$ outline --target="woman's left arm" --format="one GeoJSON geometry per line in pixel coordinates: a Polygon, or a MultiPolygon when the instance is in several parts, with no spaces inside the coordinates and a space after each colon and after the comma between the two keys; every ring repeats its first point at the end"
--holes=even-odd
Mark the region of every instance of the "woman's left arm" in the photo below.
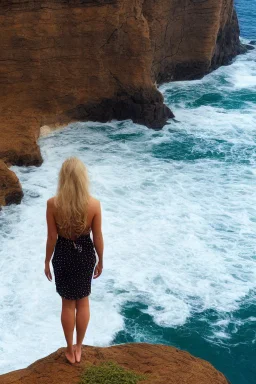
{"type": "Polygon", "coordinates": [[[55,246],[57,239],[57,229],[53,213],[53,208],[52,203],[49,198],[47,201],[46,217],[47,223],[47,238],[46,247],[45,268],[45,273],[47,278],[51,281],[52,277],[50,269],[50,262],[55,246]]]}

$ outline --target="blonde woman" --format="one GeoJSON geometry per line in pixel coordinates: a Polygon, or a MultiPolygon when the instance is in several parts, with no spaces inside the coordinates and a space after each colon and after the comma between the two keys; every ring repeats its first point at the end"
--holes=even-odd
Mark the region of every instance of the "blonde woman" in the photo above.
{"type": "Polygon", "coordinates": [[[50,261],[53,253],[52,263],[57,293],[62,297],[62,306],[61,321],[67,344],[65,355],[69,363],[81,362],[81,347],[90,318],[89,299],[92,278],[96,278],[101,275],[103,267],[103,239],[101,227],[101,206],[99,201],[90,195],[88,176],[86,168],[82,161],[75,157],[70,157],[64,161],[60,170],[56,196],[47,200],[47,207],[46,214],[48,233],[46,247],[45,274],[49,281],[53,281],[50,269],[50,261]],[[73,333],[76,324],[76,344],[73,346],[73,333]],[[99,258],[97,263],[96,252],[99,258]],[[93,241],[90,235],[92,231],[93,241]]]}

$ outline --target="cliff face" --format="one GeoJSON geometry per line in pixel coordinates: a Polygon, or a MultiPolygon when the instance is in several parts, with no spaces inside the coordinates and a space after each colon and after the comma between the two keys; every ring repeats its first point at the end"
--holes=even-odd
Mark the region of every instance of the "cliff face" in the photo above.
{"type": "Polygon", "coordinates": [[[234,8],[233,0],[163,0],[159,2],[152,0],[145,0],[143,4],[143,12],[149,24],[151,45],[153,53],[152,76],[159,83],[176,80],[188,80],[201,78],[207,73],[221,65],[228,64],[233,57],[240,53],[244,52],[239,40],[239,27],[236,12],[234,8]]]}
{"type": "Polygon", "coordinates": [[[37,143],[40,126],[58,126],[77,120],[90,120],[107,121],[111,119],[124,119],[131,118],[134,122],[141,123],[153,128],[161,128],[169,117],[173,117],[172,111],[164,105],[162,96],[154,84],[169,80],[194,78],[202,76],[210,70],[226,62],[240,51],[239,30],[233,7],[233,0],[25,0],[1,0],[0,5],[0,31],[1,35],[0,64],[0,157],[8,164],[40,165],[43,161],[37,143]]]}
{"type": "Polygon", "coordinates": [[[81,363],[76,363],[72,365],[66,361],[64,354],[64,348],[60,348],[55,352],[46,357],[39,360],[24,369],[17,370],[0,376],[0,380],[1,384],[66,384],[78,383],[82,371],[91,364],[97,365],[104,361],[113,361],[119,364],[125,368],[130,369],[138,373],[147,375],[147,379],[139,382],[150,384],[210,384],[228,384],[226,378],[209,363],[201,359],[196,358],[188,353],[172,347],[161,345],[154,345],[143,343],[131,343],[103,348],[99,347],[83,346],[81,363]]]}

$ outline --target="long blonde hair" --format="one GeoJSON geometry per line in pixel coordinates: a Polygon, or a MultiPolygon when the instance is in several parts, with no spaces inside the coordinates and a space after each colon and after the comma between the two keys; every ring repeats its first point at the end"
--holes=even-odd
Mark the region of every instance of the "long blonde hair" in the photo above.
{"type": "Polygon", "coordinates": [[[84,232],[86,228],[87,222],[88,204],[90,195],[89,192],[89,182],[87,170],[83,162],[78,157],[68,157],[63,163],[59,173],[57,192],[55,201],[57,210],[56,221],[59,228],[65,233],[67,237],[71,237],[75,234],[77,237],[84,232]]]}

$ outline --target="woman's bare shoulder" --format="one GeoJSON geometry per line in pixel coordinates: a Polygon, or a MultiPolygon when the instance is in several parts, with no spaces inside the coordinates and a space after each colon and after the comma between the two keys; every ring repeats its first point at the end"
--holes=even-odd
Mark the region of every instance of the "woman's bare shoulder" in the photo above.
{"type": "Polygon", "coordinates": [[[96,208],[100,206],[100,200],[99,200],[92,196],[90,196],[89,203],[92,208],[96,208]]]}
{"type": "Polygon", "coordinates": [[[50,207],[54,207],[55,205],[55,196],[52,197],[47,200],[47,205],[50,207]]]}

